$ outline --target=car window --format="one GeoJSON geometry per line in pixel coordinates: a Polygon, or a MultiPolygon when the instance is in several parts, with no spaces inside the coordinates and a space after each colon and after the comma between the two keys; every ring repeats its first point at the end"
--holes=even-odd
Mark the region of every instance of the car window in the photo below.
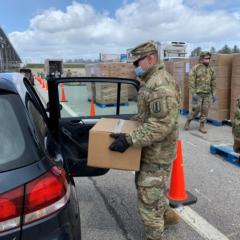
{"type": "Polygon", "coordinates": [[[45,122],[42,116],[34,104],[30,99],[28,102],[27,100],[27,106],[29,111],[30,117],[32,121],[34,126],[35,126],[34,130],[36,131],[37,138],[39,142],[39,145],[40,143],[43,149],[44,147],[44,140],[47,133],[47,127],[45,122]]]}
{"type": "MultiPolygon", "coordinates": [[[[89,83],[78,83],[76,82],[72,83],[68,83],[60,84],[58,88],[59,92],[59,100],[62,106],[61,114],[61,118],[72,117],[86,117],[91,116],[91,111],[94,107],[95,115],[97,116],[116,115],[117,95],[117,90],[118,84],[116,83],[103,82],[89,83]]],[[[127,84],[121,84],[120,109],[120,114],[137,114],[137,91],[133,85],[127,84]]]]}
{"type": "Polygon", "coordinates": [[[15,113],[10,103],[6,99],[2,98],[0,98],[0,150],[0,164],[4,164],[15,160],[20,157],[23,153],[26,147],[26,143],[25,143],[23,134],[15,113]]]}
{"type": "Polygon", "coordinates": [[[43,156],[44,152],[42,148],[36,141],[33,134],[32,130],[33,128],[28,119],[26,113],[24,106],[19,96],[15,94],[0,94],[0,159],[0,172],[9,170],[14,169],[28,165],[40,160],[43,156]]]}

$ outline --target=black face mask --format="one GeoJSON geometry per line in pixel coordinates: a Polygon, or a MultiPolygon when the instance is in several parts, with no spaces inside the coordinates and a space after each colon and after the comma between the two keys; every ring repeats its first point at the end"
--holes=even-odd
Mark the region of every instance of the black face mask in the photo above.
{"type": "Polygon", "coordinates": [[[202,63],[206,66],[209,66],[209,63],[205,62],[202,63]]]}

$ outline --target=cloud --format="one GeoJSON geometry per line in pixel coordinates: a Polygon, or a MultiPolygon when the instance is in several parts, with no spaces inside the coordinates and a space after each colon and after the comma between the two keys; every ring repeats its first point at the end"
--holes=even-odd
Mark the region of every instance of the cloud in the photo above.
{"type": "MultiPolygon", "coordinates": [[[[71,58],[92,58],[97,57],[100,52],[117,53],[123,52],[128,48],[147,40],[152,39],[160,41],[187,41],[192,47],[198,45],[207,46],[211,43],[216,45],[229,42],[237,42],[240,37],[240,11],[231,12],[226,10],[212,10],[211,12],[196,8],[192,8],[182,0],[136,0],[130,3],[126,2],[116,11],[114,17],[110,17],[106,12],[98,12],[92,5],[73,2],[63,11],[56,9],[48,9],[31,19],[29,29],[23,32],[13,32],[9,35],[12,42],[19,53],[24,59],[25,57],[42,59],[50,57],[58,57],[66,59],[71,58]]],[[[215,0],[204,0],[205,4],[214,4],[215,0]]]]}
{"type": "Polygon", "coordinates": [[[193,0],[186,0],[185,2],[191,6],[196,7],[201,7],[215,4],[217,1],[218,0],[203,0],[199,1],[193,0]]]}

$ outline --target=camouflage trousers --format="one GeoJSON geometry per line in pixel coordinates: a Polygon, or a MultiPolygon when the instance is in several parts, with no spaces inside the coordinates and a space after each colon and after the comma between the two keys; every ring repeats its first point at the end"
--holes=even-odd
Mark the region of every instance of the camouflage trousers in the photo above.
{"type": "Polygon", "coordinates": [[[138,195],[138,207],[141,218],[144,225],[146,236],[148,240],[159,240],[162,238],[162,234],[164,230],[164,213],[169,204],[166,194],[168,186],[169,175],[170,175],[171,164],[158,165],[156,164],[142,164],[141,169],[136,175],[135,179],[138,195]]]}
{"type": "Polygon", "coordinates": [[[208,113],[210,106],[210,94],[200,94],[199,92],[198,96],[199,96],[198,100],[193,100],[192,103],[192,110],[190,114],[189,115],[188,120],[192,120],[199,116],[199,112],[200,114],[200,122],[201,122],[205,123],[208,115],[208,113]]]}

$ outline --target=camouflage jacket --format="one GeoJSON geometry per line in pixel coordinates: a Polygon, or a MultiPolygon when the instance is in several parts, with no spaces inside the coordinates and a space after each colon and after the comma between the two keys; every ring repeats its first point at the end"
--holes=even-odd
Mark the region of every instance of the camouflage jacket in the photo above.
{"type": "Polygon", "coordinates": [[[237,109],[235,113],[233,124],[233,126],[232,130],[235,140],[236,138],[240,140],[240,97],[238,100],[237,109]]]}
{"type": "Polygon", "coordinates": [[[138,96],[138,113],[135,118],[140,124],[139,127],[127,136],[128,141],[135,146],[143,147],[142,154],[142,162],[159,164],[169,163],[176,157],[176,146],[178,138],[178,123],[179,101],[179,93],[175,81],[171,75],[166,71],[163,63],[158,63],[152,67],[143,75],[141,79],[143,83],[140,88],[138,96]]]}
{"type": "Polygon", "coordinates": [[[204,64],[200,63],[199,63],[192,68],[189,75],[189,81],[190,91],[192,94],[197,93],[205,93],[214,95],[216,94],[215,89],[216,89],[216,85],[215,78],[216,78],[215,73],[212,67],[210,66],[205,66],[204,64]]]}

